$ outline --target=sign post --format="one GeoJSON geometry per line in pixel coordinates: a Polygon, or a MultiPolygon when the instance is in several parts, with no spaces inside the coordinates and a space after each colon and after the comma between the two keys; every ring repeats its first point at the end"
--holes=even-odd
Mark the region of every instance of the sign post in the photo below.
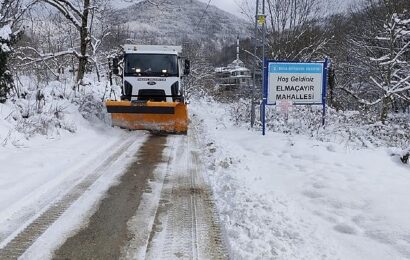
{"type": "Polygon", "coordinates": [[[266,114],[265,116],[266,111],[268,87],[268,60],[265,59],[264,61],[263,70],[263,96],[261,113],[262,115],[262,134],[265,135],[266,129],[266,114]]]}
{"type": "Polygon", "coordinates": [[[322,124],[325,125],[326,101],[327,67],[327,59],[323,62],[293,62],[281,61],[265,60],[264,65],[264,93],[262,114],[263,118],[263,135],[265,135],[266,122],[265,113],[265,105],[277,105],[277,102],[288,101],[295,105],[323,105],[322,124]]]}
{"type": "Polygon", "coordinates": [[[328,74],[328,59],[326,58],[324,62],[323,79],[323,83],[322,100],[323,111],[322,116],[322,126],[325,126],[326,107],[327,86],[328,74]]]}

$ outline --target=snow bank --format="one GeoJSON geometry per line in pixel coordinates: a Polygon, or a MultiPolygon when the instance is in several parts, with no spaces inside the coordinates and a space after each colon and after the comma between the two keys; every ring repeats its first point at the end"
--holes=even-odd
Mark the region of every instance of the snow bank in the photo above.
{"type": "Polygon", "coordinates": [[[403,165],[394,158],[390,157],[386,148],[354,149],[343,144],[313,140],[303,135],[292,135],[268,132],[267,136],[235,126],[226,116],[227,106],[201,101],[191,102],[191,108],[194,125],[201,131],[202,143],[217,206],[231,250],[231,258],[237,259],[410,259],[410,204],[408,199],[410,195],[410,167],[403,165]]]}
{"type": "Polygon", "coordinates": [[[100,83],[88,78],[88,85],[84,86],[78,91],[73,90],[71,80],[54,81],[47,83],[40,82],[30,77],[21,77],[17,83],[14,91],[8,101],[4,104],[0,104],[0,146],[7,147],[13,146],[18,147],[22,147],[29,146],[32,138],[55,139],[66,133],[75,133],[79,131],[78,126],[85,128],[95,127],[96,128],[107,128],[110,124],[109,116],[106,112],[103,104],[103,100],[107,91],[105,82],[100,83]]]}
{"type": "MultiPolygon", "coordinates": [[[[274,106],[267,106],[267,129],[270,131],[288,134],[301,134],[315,139],[321,141],[342,143],[352,148],[367,148],[384,147],[389,146],[404,149],[410,145],[410,114],[393,114],[388,117],[387,124],[377,123],[373,115],[363,115],[358,112],[352,111],[338,111],[328,108],[325,128],[322,127],[322,106],[294,106],[287,117],[276,109],[274,106]]],[[[233,104],[227,104],[226,109],[230,112],[231,118],[236,125],[244,127],[249,127],[250,110],[248,100],[242,100],[233,104]]],[[[260,116],[257,115],[256,129],[261,130],[260,116]]]]}
{"type": "Polygon", "coordinates": [[[111,127],[102,102],[106,89],[105,83],[99,83],[89,78],[89,84],[78,91],[73,91],[69,81],[52,82],[43,84],[31,78],[21,78],[22,85],[17,85],[14,93],[5,104],[0,105],[0,247],[4,245],[52,204],[60,199],[73,187],[91,175],[102,174],[100,178],[86,191],[86,195],[74,204],[73,208],[67,211],[59,222],[62,226],[49,229],[53,236],[40,240],[41,245],[36,248],[35,258],[41,258],[38,253],[47,254],[51,252],[49,249],[61,242],[82,224],[107,190],[132,160],[136,160],[133,156],[147,136],[143,133],[132,133],[111,127]],[[115,153],[119,156],[115,162],[109,160],[115,153]]]}

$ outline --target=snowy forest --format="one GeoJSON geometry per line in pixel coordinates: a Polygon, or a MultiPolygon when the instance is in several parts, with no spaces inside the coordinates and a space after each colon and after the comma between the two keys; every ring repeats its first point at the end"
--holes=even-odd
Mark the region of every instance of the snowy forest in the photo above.
{"type": "MultiPolygon", "coordinates": [[[[410,2],[405,0],[364,0],[354,2],[344,10],[336,13],[329,9],[331,4],[325,5],[319,0],[302,1],[298,0],[280,1],[270,0],[266,2],[267,22],[267,41],[266,58],[282,60],[323,60],[326,56],[331,61],[328,85],[328,105],[331,109],[328,125],[344,124],[343,129],[349,128],[349,138],[368,139],[378,135],[377,140],[362,140],[362,144],[374,143],[379,146],[381,138],[390,145],[405,148],[410,136],[409,126],[410,82],[410,2]],[[369,137],[357,132],[359,128],[368,133],[369,137]]],[[[118,23],[116,1],[98,0],[94,1],[22,0],[2,0],[0,11],[0,64],[0,102],[8,104],[13,112],[7,119],[24,135],[45,134],[56,127],[75,132],[75,126],[63,120],[64,109],[61,100],[68,100],[77,106],[85,117],[104,119],[104,111],[100,101],[115,93],[115,78],[113,84],[110,69],[110,59],[118,51],[121,44],[137,42],[153,43],[153,34],[142,33],[130,34],[130,26],[118,23]]],[[[235,57],[235,48],[232,40],[221,38],[195,39],[188,34],[177,36],[175,44],[184,43],[187,55],[192,60],[193,68],[187,89],[196,94],[206,92],[211,95],[221,95],[213,90],[215,83],[213,72],[215,66],[226,64],[235,57]]],[[[249,19],[237,20],[241,29],[241,56],[248,67],[254,66],[252,32],[255,7],[253,1],[241,1],[241,7],[249,19]]],[[[245,93],[240,99],[236,98],[230,100],[235,111],[234,121],[249,122],[249,104],[245,93]]],[[[270,128],[282,131],[305,131],[297,128],[313,128],[304,130],[312,132],[317,128],[316,121],[292,127],[292,121],[282,122],[283,120],[270,120],[270,128]]],[[[163,12],[175,7],[167,1],[147,1],[146,5],[151,5],[163,12]]],[[[290,118],[298,118],[297,113],[310,108],[298,107],[290,118]]],[[[9,133],[1,137],[4,144],[9,133]]],[[[276,117],[275,111],[271,111],[272,118],[276,117]]],[[[181,1],[180,5],[189,4],[181,1]]]]}

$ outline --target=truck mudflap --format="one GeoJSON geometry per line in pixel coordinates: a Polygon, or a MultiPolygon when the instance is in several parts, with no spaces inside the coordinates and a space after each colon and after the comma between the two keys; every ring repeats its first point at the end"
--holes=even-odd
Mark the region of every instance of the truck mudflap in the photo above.
{"type": "Polygon", "coordinates": [[[131,130],[147,130],[160,133],[165,133],[186,134],[188,126],[188,118],[187,105],[179,102],[155,102],[151,101],[143,102],[117,101],[107,100],[106,102],[107,112],[111,114],[112,121],[112,125],[131,130]]]}

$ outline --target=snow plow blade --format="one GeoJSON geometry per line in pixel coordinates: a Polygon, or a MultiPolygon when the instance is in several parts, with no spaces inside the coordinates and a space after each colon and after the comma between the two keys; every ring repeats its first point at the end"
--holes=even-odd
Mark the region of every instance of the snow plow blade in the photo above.
{"type": "Polygon", "coordinates": [[[150,101],[146,102],[116,101],[107,100],[106,103],[108,113],[111,113],[112,121],[112,125],[131,130],[149,130],[155,132],[164,133],[187,134],[188,120],[187,105],[179,102],[154,102],[150,101]]]}

